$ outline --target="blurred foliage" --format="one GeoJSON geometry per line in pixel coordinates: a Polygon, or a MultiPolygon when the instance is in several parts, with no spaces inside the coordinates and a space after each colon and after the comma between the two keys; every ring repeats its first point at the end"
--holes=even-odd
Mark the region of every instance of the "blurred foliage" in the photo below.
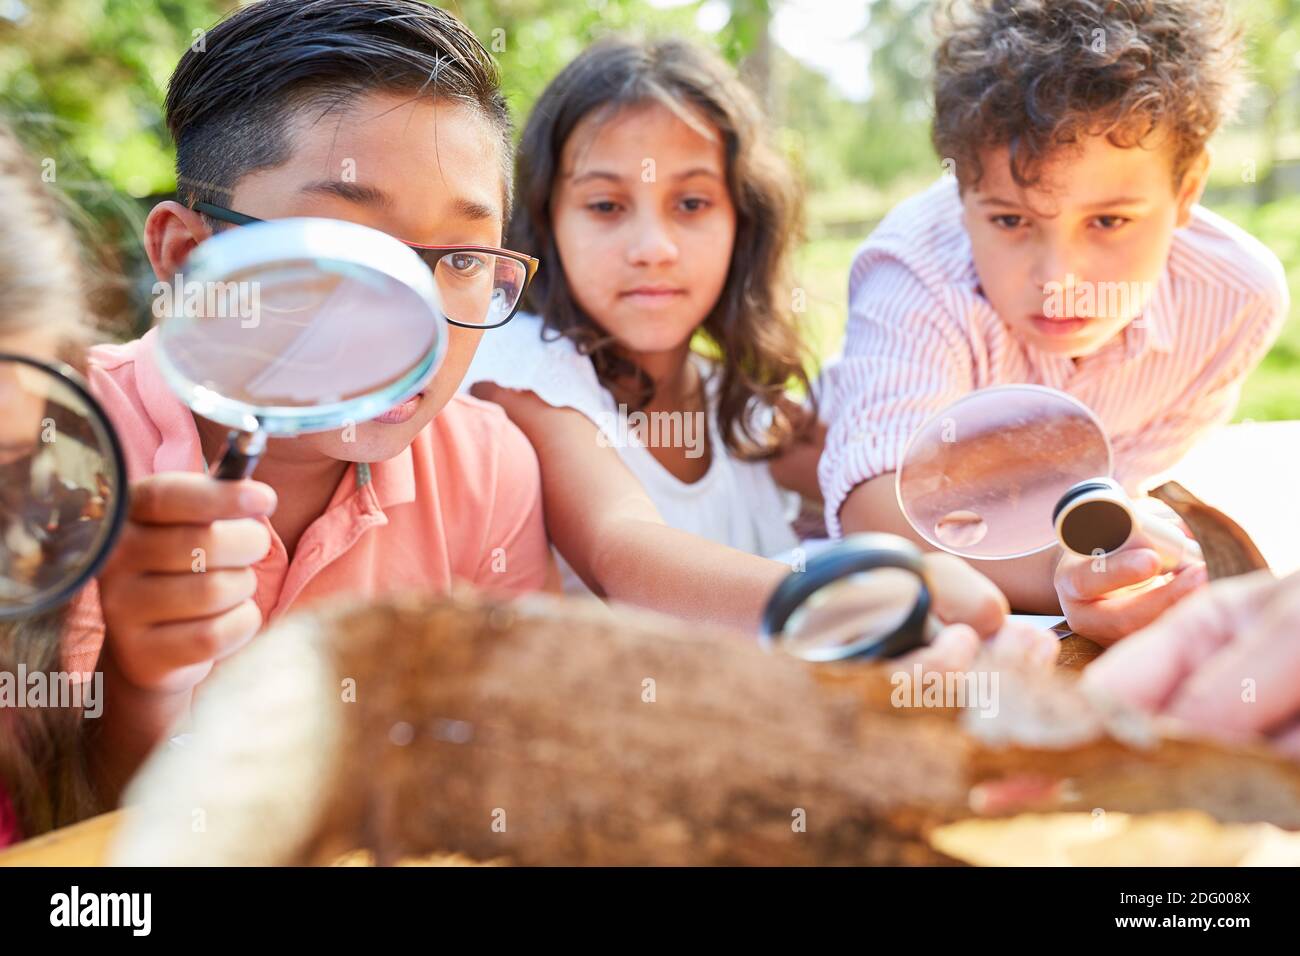
{"type": "Polygon", "coordinates": [[[650,8],[638,0],[576,0],[562,4],[549,0],[445,0],[439,4],[454,13],[470,27],[501,64],[502,84],[519,127],[544,87],[557,72],[591,42],[607,35],[652,36],[673,33],[703,39],[693,25],[698,2],[665,9],[650,8]]]}
{"type": "MultiPolygon", "coordinates": [[[[932,0],[867,0],[870,21],[855,39],[869,58],[873,96],[865,103],[847,101],[814,66],[797,61],[770,42],[768,28],[777,0],[726,0],[731,14],[722,30],[705,33],[696,23],[705,0],[679,0],[673,5],[653,5],[641,0],[446,0],[442,4],[462,18],[501,61],[504,85],[517,119],[522,121],[546,82],[592,40],[610,33],[649,36],[674,33],[712,44],[743,70],[764,95],[780,139],[799,166],[813,195],[870,190],[888,200],[889,185],[901,177],[929,179],[938,169],[928,135],[932,0]]],[[[235,0],[0,0],[0,103],[41,155],[55,158],[62,183],[99,221],[129,212],[121,197],[144,197],[169,191],[173,186],[170,149],[161,117],[162,94],[175,61],[199,31],[236,6],[235,0]]],[[[1300,43],[1300,0],[1233,0],[1247,30],[1254,86],[1242,113],[1249,137],[1235,144],[1218,171],[1224,181],[1241,186],[1239,157],[1258,166],[1261,199],[1274,196],[1269,171],[1279,157],[1299,156],[1296,77],[1300,43]]],[[[852,221],[867,218],[856,201],[822,203],[817,209],[850,208],[852,221]]]]}
{"type": "MultiPolygon", "coordinates": [[[[739,67],[763,98],[777,137],[808,187],[812,242],[802,256],[819,351],[827,355],[838,346],[843,326],[844,279],[854,245],[889,206],[938,175],[939,163],[929,144],[933,0],[861,0],[871,11],[866,27],[855,37],[870,65],[872,96],[865,102],[849,101],[811,64],[797,60],[771,41],[769,26],[780,0],[670,0],[652,5],[645,0],[439,0],[467,23],[501,62],[503,83],[517,121],[521,123],[547,81],[591,41],[610,33],[638,36],[679,34],[713,46],[739,67]],[[720,29],[702,29],[701,12],[716,14],[720,3],[729,15],[720,29]]],[[[0,105],[39,158],[54,160],[58,184],[76,207],[89,246],[103,254],[103,276],[144,276],[140,234],[148,199],[174,189],[171,147],[160,115],[166,83],[179,56],[201,30],[238,5],[236,0],[0,0],[0,105]]],[[[1294,277],[1300,274],[1294,200],[1280,199],[1296,189],[1271,173],[1300,159],[1300,0],[1230,0],[1246,29],[1253,85],[1238,122],[1217,140],[1212,200],[1273,245],[1294,277]],[[1249,166],[1257,182],[1241,173],[1249,166]]],[[[1300,364],[1300,323],[1297,318],[1248,390],[1244,412],[1251,415],[1300,417],[1300,387],[1292,382],[1300,364]]],[[[141,309],[141,291],[104,284],[104,312],[141,309]]]]}

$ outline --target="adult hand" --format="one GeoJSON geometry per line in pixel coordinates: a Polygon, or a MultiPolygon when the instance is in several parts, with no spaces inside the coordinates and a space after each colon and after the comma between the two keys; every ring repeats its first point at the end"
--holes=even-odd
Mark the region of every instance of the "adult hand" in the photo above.
{"type": "Polygon", "coordinates": [[[1090,691],[1111,696],[1148,712],[1174,718],[1201,734],[1232,742],[1264,737],[1292,756],[1300,759],[1300,573],[1279,581],[1266,571],[1217,582],[1103,655],[1085,670],[1083,680],[1090,691]]]}

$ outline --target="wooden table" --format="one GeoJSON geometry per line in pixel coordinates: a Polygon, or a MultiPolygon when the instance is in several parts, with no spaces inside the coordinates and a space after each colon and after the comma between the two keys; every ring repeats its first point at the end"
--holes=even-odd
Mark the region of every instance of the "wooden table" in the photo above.
{"type": "Polygon", "coordinates": [[[115,810],[20,843],[0,852],[0,866],[9,867],[36,866],[101,866],[106,863],[110,842],[120,823],[125,811],[115,810]]]}

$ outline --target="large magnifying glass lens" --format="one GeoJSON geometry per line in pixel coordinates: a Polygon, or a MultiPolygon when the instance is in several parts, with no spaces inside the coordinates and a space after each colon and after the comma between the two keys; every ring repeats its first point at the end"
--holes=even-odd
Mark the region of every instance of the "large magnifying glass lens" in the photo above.
{"type": "Polygon", "coordinates": [[[449,340],[432,273],[413,251],[391,237],[359,224],[325,219],[287,219],[241,227],[218,234],[197,248],[185,268],[186,293],[174,295],[172,312],[159,327],[158,364],[174,390],[196,414],[238,431],[279,438],[331,430],[375,419],[419,393],[440,365],[449,340]]]}
{"type": "Polygon", "coordinates": [[[1052,511],[1063,494],[1082,480],[1111,474],[1111,450],[1102,425],[1088,408],[1067,394],[1036,386],[1016,385],[985,389],[970,394],[927,421],[910,439],[896,477],[899,504],[915,531],[934,547],[972,559],[1005,559],[1022,557],[1049,548],[1056,540],[1052,511]]]}

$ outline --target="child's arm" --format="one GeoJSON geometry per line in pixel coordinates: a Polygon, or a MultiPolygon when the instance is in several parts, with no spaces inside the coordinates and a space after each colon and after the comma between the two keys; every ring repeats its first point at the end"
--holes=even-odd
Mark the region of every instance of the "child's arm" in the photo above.
{"type": "Polygon", "coordinates": [[[188,712],[192,690],[211,670],[215,662],[240,649],[261,627],[261,614],[252,599],[257,586],[252,566],[268,553],[271,535],[257,518],[272,513],[277,500],[271,487],[254,481],[227,482],[188,472],[154,475],[131,484],[129,522],[99,582],[106,638],[99,662],[105,681],[105,708],[94,742],[94,760],[104,797],[113,801],[147,755],[188,712]]]}
{"type": "Polygon", "coordinates": [[[790,568],[775,561],[750,555],[665,525],[649,497],[614,449],[599,443],[597,426],[575,409],[553,407],[530,392],[515,391],[484,382],[473,386],[474,395],[501,405],[534,446],[540,462],[547,531],[556,548],[587,586],[600,596],[663,611],[701,623],[719,624],[752,632],[758,627],[764,603],[790,568]]]}
{"type": "MultiPolygon", "coordinates": [[[[969,563],[998,586],[1006,596],[1014,610],[1033,614],[1054,614],[1062,612],[1053,581],[1059,550],[1053,549],[1043,553],[1016,560],[1002,561],[973,561],[969,563]]],[[[845,534],[880,530],[909,538],[928,550],[933,547],[918,535],[904,516],[898,504],[895,489],[895,475],[891,472],[872,479],[857,486],[846,499],[840,514],[840,523],[845,534]]]]}
{"type": "MultiPolygon", "coordinates": [[[[597,426],[577,410],[550,406],[535,395],[482,382],[472,389],[477,396],[498,403],[534,444],[541,466],[547,530],[556,547],[586,584],[598,595],[704,623],[720,624],[754,633],[767,600],[790,568],[781,563],[757,557],[665,525],[642,486],[613,449],[599,442],[597,426]]],[[[934,590],[936,615],[945,621],[971,624],[982,637],[999,630],[1006,613],[1005,600],[989,582],[944,554],[927,559],[927,570],[934,590]]]]}

